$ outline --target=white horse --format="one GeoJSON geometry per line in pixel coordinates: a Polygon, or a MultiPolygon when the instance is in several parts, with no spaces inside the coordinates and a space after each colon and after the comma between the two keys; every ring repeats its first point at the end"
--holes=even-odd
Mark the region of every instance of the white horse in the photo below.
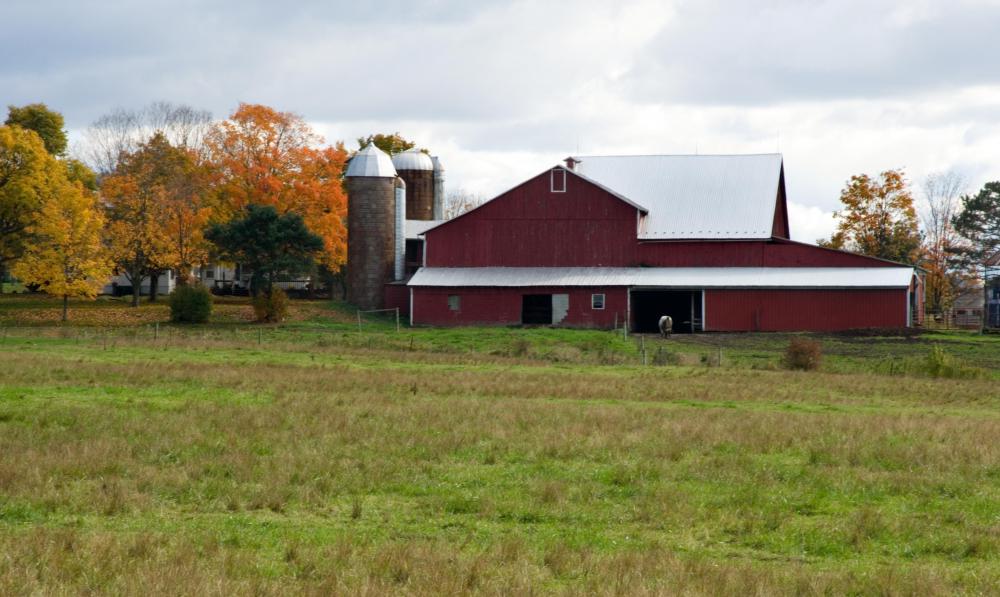
{"type": "Polygon", "coordinates": [[[669,338],[672,332],[672,328],[673,324],[672,317],[668,315],[663,315],[659,320],[658,325],[661,336],[665,338],[669,338]]]}

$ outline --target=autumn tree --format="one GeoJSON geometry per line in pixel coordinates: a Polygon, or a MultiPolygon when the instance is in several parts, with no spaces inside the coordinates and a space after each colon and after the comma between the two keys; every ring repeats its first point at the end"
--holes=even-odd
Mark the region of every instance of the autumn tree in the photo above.
{"type": "Polygon", "coordinates": [[[165,266],[169,259],[169,243],[165,224],[167,217],[167,191],[158,181],[159,171],[155,156],[156,148],[145,147],[131,154],[123,155],[114,173],[105,177],[102,182],[101,191],[107,221],[106,236],[111,258],[117,271],[126,277],[132,287],[132,306],[138,306],[141,284],[144,279],[165,266]]]}
{"type": "Polygon", "coordinates": [[[62,156],[66,151],[68,142],[66,133],[64,129],[64,118],[60,113],[49,109],[44,103],[34,103],[19,107],[12,105],[8,107],[9,113],[4,125],[17,126],[36,132],[43,141],[46,151],[53,156],[62,156]]]}
{"type": "Polygon", "coordinates": [[[279,215],[293,213],[301,216],[307,228],[322,239],[322,245],[317,252],[317,259],[324,266],[336,271],[346,260],[346,197],[342,184],[342,175],[348,156],[342,142],[333,147],[321,147],[322,140],[300,116],[261,105],[242,104],[228,119],[218,124],[209,134],[206,141],[208,158],[217,178],[214,182],[217,200],[215,220],[223,221],[241,212],[250,205],[272,206],[279,215]]]}
{"type": "Polygon", "coordinates": [[[30,226],[35,220],[43,205],[63,188],[65,173],[61,164],[46,151],[42,139],[33,131],[17,126],[0,126],[0,277],[19,258],[30,243],[31,235],[30,226]]]}
{"type": "Polygon", "coordinates": [[[888,260],[913,264],[918,261],[921,241],[914,201],[902,170],[889,170],[881,173],[876,180],[865,174],[852,176],[846,187],[842,190],[840,199],[845,208],[835,213],[838,223],[837,230],[829,240],[819,243],[827,247],[850,250],[863,254],[888,260]]]}
{"type": "Polygon", "coordinates": [[[958,243],[958,236],[952,223],[953,218],[958,214],[961,196],[965,185],[965,179],[955,171],[928,174],[923,183],[924,204],[920,214],[924,236],[922,267],[927,271],[925,279],[925,292],[927,309],[932,312],[941,312],[951,307],[956,289],[960,280],[950,265],[952,254],[958,243]]]}
{"type": "Polygon", "coordinates": [[[381,150],[391,156],[413,148],[416,144],[408,140],[401,136],[399,132],[387,134],[380,133],[368,135],[368,137],[360,137],[357,139],[358,145],[358,149],[362,149],[368,145],[373,143],[381,150]]]}
{"type": "Polygon", "coordinates": [[[33,235],[33,241],[13,269],[14,275],[27,284],[35,285],[48,294],[62,297],[62,321],[67,321],[69,297],[94,298],[110,276],[111,269],[102,240],[103,219],[94,196],[83,189],[82,185],[64,180],[57,191],[43,204],[30,228],[33,235]]]}
{"type": "Polygon", "coordinates": [[[313,262],[313,258],[324,246],[323,239],[307,228],[302,217],[295,213],[280,214],[273,206],[249,204],[229,222],[213,224],[206,233],[207,238],[216,245],[222,257],[242,264],[253,271],[251,289],[254,295],[261,289],[270,297],[275,282],[280,274],[292,276],[309,270],[313,262]]]}

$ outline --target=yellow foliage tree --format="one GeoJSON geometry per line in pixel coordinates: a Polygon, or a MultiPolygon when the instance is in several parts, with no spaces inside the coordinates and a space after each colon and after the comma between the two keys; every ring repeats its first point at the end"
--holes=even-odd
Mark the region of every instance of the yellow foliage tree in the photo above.
{"type": "Polygon", "coordinates": [[[143,184],[139,174],[122,173],[106,177],[102,184],[102,194],[107,220],[105,232],[111,259],[116,270],[125,276],[133,288],[132,307],[138,307],[141,282],[160,264],[164,262],[169,251],[166,235],[163,192],[162,188],[143,184]]]}
{"type": "Polygon", "coordinates": [[[62,185],[62,189],[43,204],[31,229],[33,240],[13,268],[14,275],[25,283],[36,285],[46,293],[63,298],[62,320],[66,322],[68,314],[68,301],[70,297],[94,298],[112,273],[101,235],[104,221],[93,196],[85,192],[81,185],[67,182],[62,185]]]}

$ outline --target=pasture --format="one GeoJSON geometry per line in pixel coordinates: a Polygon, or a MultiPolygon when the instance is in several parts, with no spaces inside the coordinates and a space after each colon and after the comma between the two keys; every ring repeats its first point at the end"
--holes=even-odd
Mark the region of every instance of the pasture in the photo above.
{"type": "Polygon", "coordinates": [[[817,336],[825,350],[822,370],[803,373],[780,368],[787,335],[697,336],[645,340],[646,366],[636,339],[611,332],[538,329],[396,329],[389,320],[367,321],[359,333],[352,312],[334,303],[300,302],[288,323],[272,327],[245,323],[247,305],[229,301],[206,327],[165,326],[166,308],[146,305],[133,311],[112,300],[74,306],[70,326],[53,325],[42,313],[53,306],[37,299],[3,297],[0,311],[0,594],[341,594],[514,593],[635,594],[987,594],[1000,586],[1000,338],[963,333],[929,333],[913,337],[817,336]],[[951,379],[931,377],[924,365],[934,345],[967,368],[951,379]]]}

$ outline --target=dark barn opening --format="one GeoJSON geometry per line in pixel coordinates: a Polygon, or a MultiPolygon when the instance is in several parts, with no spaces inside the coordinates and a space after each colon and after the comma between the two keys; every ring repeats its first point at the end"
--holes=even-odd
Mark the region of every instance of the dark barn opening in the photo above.
{"type": "Polygon", "coordinates": [[[658,323],[661,316],[668,315],[673,319],[673,333],[689,333],[702,330],[702,290],[641,290],[631,292],[631,307],[633,326],[633,331],[640,333],[659,333],[658,323]]]}
{"type": "Polygon", "coordinates": [[[522,295],[522,324],[537,324],[548,325],[552,323],[552,294],[538,294],[536,295],[522,295]]]}

